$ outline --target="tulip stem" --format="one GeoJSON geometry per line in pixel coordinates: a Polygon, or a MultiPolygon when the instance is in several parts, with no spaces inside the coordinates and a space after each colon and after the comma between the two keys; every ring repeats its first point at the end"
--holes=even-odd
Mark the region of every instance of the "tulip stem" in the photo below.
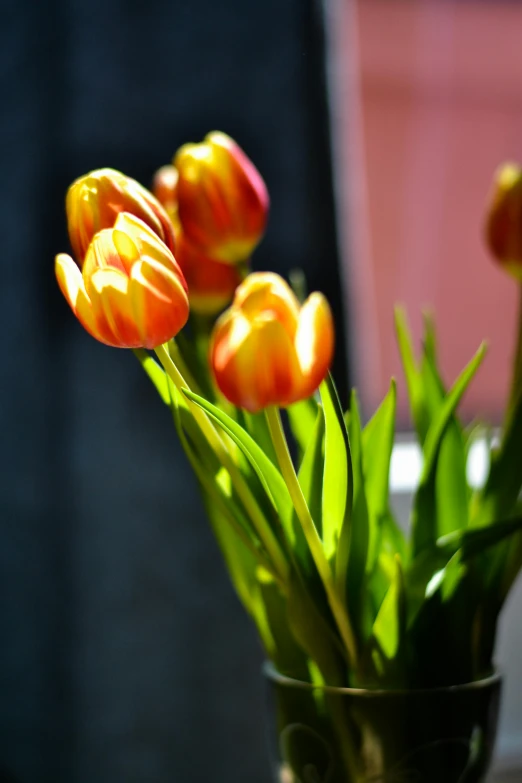
{"type": "MultiPolygon", "coordinates": [[[[286,584],[289,568],[288,562],[277,540],[246,481],[245,481],[220,435],[204,410],[183,395],[194,418],[208,442],[228,472],[239,496],[268,554],[272,560],[277,574],[282,584],[286,584]]],[[[183,394],[183,389],[191,390],[189,385],[173,361],[165,345],[159,345],[155,351],[165,371],[176,388],[183,394]]]]}
{"type": "Polygon", "coordinates": [[[330,606],[349,657],[350,664],[354,670],[357,665],[357,658],[355,638],[345,607],[336,590],[333,575],[301,487],[294,467],[283,428],[279,411],[277,407],[271,406],[265,410],[266,417],[274,447],[282,474],[288,489],[314,561],[325,588],[330,606]]]}
{"type": "Polygon", "coordinates": [[[506,414],[506,424],[508,425],[514,413],[520,397],[522,394],[522,283],[519,283],[518,319],[517,328],[517,339],[514,357],[512,379],[508,406],[506,414]]]}

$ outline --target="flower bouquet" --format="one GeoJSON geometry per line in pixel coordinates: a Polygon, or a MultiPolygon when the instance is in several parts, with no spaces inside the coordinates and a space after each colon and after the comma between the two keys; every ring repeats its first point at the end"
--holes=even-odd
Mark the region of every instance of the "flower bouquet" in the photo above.
{"type": "MultiPolygon", "coordinates": [[[[56,256],[57,282],[80,323],[101,343],[132,349],[170,412],[181,444],[196,475],[207,512],[237,594],[255,624],[267,656],[266,674],[274,698],[275,780],[288,782],[385,780],[482,781],[491,756],[500,687],[492,659],[498,615],[522,563],[522,316],[514,365],[512,388],[500,440],[480,428],[489,445],[489,473],[481,489],[471,489],[466,474],[467,455],[478,430],[462,426],[456,409],[485,356],[484,344],[449,388],[443,382],[438,364],[434,324],[427,318],[420,357],[415,355],[404,311],[396,310],[395,327],[415,430],[423,453],[422,475],[414,498],[409,535],[396,523],[389,501],[389,471],[395,432],[396,389],[394,380],[375,415],[363,426],[355,389],[346,407],[339,399],[329,370],[334,348],[334,326],[327,300],[317,291],[306,298],[272,272],[250,272],[250,258],[265,229],[270,198],[259,172],[234,140],[216,131],[199,144],[185,144],[155,176],[151,192],[121,173],[104,168],[77,179],[67,192],[66,211],[73,255],[56,256]]],[[[522,280],[522,173],[509,165],[500,170],[486,229],[494,257],[522,280]]]]}

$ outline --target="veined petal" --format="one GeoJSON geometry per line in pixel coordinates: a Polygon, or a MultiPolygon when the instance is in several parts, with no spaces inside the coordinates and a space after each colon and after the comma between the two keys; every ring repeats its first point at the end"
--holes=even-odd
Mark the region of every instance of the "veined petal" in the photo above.
{"type": "Polygon", "coordinates": [[[137,347],[141,346],[138,330],[134,321],[129,294],[129,279],[125,273],[119,270],[111,268],[99,268],[94,271],[87,286],[95,312],[103,313],[115,339],[115,344],[119,347],[137,347]]]}
{"type": "Polygon", "coordinates": [[[240,308],[247,317],[252,318],[261,313],[272,313],[283,324],[292,341],[296,332],[299,316],[299,303],[294,293],[283,279],[275,273],[263,272],[251,273],[236,290],[233,306],[240,308]]]}
{"type": "Polygon", "coordinates": [[[306,397],[311,395],[318,387],[327,374],[333,357],[334,347],[334,331],[332,315],[328,302],[322,294],[315,292],[305,301],[301,309],[295,340],[295,348],[303,379],[302,397],[306,397]]]}
{"type": "MultiPolygon", "coordinates": [[[[144,222],[132,214],[126,213],[120,213],[115,224],[115,229],[120,231],[131,237],[138,251],[139,256],[151,258],[182,277],[181,269],[169,248],[158,237],[144,222]]],[[[183,279],[181,284],[185,285],[183,279]]]]}
{"type": "Polygon", "coordinates": [[[116,269],[126,274],[127,271],[115,245],[113,235],[113,229],[104,229],[95,234],[92,241],[87,250],[83,264],[82,271],[87,288],[89,284],[88,282],[96,269],[111,268],[116,269]]]}
{"type": "Polygon", "coordinates": [[[58,254],[55,260],[55,271],[59,287],[74,313],[84,328],[95,338],[108,345],[116,345],[114,337],[104,317],[96,314],[94,310],[90,299],[86,292],[82,275],[72,258],[66,254],[58,254]]]}
{"type": "Polygon", "coordinates": [[[139,332],[141,345],[148,348],[153,348],[167,341],[177,334],[185,324],[188,318],[189,310],[188,298],[181,278],[173,271],[154,259],[143,258],[133,266],[129,283],[130,300],[134,321],[139,332]]]}
{"type": "Polygon", "coordinates": [[[270,316],[259,318],[253,323],[248,321],[241,313],[236,311],[231,318],[224,319],[215,333],[211,349],[212,363],[217,384],[225,396],[236,405],[252,412],[258,411],[272,404],[287,405],[296,400],[301,384],[301,378],[294,347],[286,330],[278,320],[270,316]]]}
{"type": "Polygon", "coordinates": [[[183,229],[190,241],[202,252],[221,262],[234,263],[244,261],[249,257],[262,236],[266,222],[269,204],[268,194],[261,176],[247,156],[231,138],[220,132],[212,132],[199,144],[186,144],[179,149],[174,159],[174,163],[179,175],[177,186],[178,212],[183,229]]]}

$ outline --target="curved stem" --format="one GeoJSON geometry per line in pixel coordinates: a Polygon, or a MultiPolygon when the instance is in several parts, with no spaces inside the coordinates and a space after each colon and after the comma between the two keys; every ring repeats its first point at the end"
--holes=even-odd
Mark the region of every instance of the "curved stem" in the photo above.
{"type": "MultiPolygon", "coordinates": [[[[245,481],[220,435],[206,413],[197,405],[183,396],[191,412],[210,445],[230,475],[233,484],[265,548],[272,560],[277,573],[284,584],[288,576],[289,566],[285,556],[277,540],[246,481],[245,481]]],[[[170,379],[176,388],[182,393],[183,388],[190,390],[190,387],[172,360],[164,344],[155,349],[156,354],[170,379]]]]}
{"type": "Polygon", "coordinates": [[[288,488],[296,512],[318,571],[325,588],[329,604],[348,654],[351,666],[356,670],[357,662],[356,643],[347,612],[336,590],[333,575],[303,493],[290,455],[278,408],[272,406],[266,409],[265,413],[274,447],[283,477],[288,488]]]}

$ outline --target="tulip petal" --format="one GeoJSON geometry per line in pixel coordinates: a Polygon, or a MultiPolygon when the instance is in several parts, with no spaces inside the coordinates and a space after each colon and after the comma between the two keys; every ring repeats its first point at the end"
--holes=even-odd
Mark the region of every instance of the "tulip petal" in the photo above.
{"type": "Polygon", "coordinates": [[[266,187],[258,171],[240,148],[231,138],[220,132],[212,132],[199,144],[186,144],[179,149],[174,159],[174,164],[179,174],[177,189],[179,219],[188,238],[202,252],[222,262],[233,264],[248,259],[259,241],[265,228],[269,203],[266,187]]]}
{"type": "Polygon", "coordinates": [[[316,390],[328,372],[333,357],[334,347],[334,331],[332,315],[328,302],[322,294],[315,292],[305,301],[301,309],[295,340],[295,347],[303,378],[302,397],[308,397],[316,390]]]}
{"type": "Polygon", "coordinates": [[[74,313],[86,331],[101,342],[113,346],[117,343],[103,315],[96,314],[91,301],[85,289],[83,277],[79,269],[71,257],[66,254],[58,254],[55,260],[55,271],[59,287],[74,313]]]}
{"type": "Polygon", "coordinates": [[[293,341],[299,320],[299,303],[295,295],[286,282],[278,274],[266,272],[251,273],[237,289],[233,302],[234,306],[239,308],[250,318],[262,312],[273,313],[284,326],[293,341]]]}
{"type": "Polygon", "coordinates": [[[125,273],[117,269],[109,268],[99,268],[94,271],[87,286],[95,312],[102,312],[115,338],[115,344],[119,347],[138,347],[142,345],[137,327],[134,321],[129,294],[129,279],[125,273]]]}
{"type": "Polygon", "coordinates": [[[180,266],[170,250],[149,227],[141,220],[132,214],[126,213],[120,213],[115,223],[115,229],[131,237],[137,249],[139,257],[149,257],[172,271],[179,277],[182,284],[187,290],[180,266]]]}
{"type": "Polygon", "coordinates": [[[134,322],[140,334],[141,345],[148,348],[154,348],[175,336],[185,324],[188,318],[189,310],[188,298],[181,278],[159,261],[148,258],[143,258],[133,266],[129,283],[129,292],[134,322]]]}
{"type": "Polygon", "coordinates": [[[211,349],[212,363],[217,384],[225,396],[236,405],[252,412],[256,412],[270,405],[287,405],[296,400],[301,384],[301,378],[294,347],[286,330],[278,320],[270,315],[259,317],[252,323],[238,311],[230,311],[233,315],[227,317],[217,326],[211,349]]]}

